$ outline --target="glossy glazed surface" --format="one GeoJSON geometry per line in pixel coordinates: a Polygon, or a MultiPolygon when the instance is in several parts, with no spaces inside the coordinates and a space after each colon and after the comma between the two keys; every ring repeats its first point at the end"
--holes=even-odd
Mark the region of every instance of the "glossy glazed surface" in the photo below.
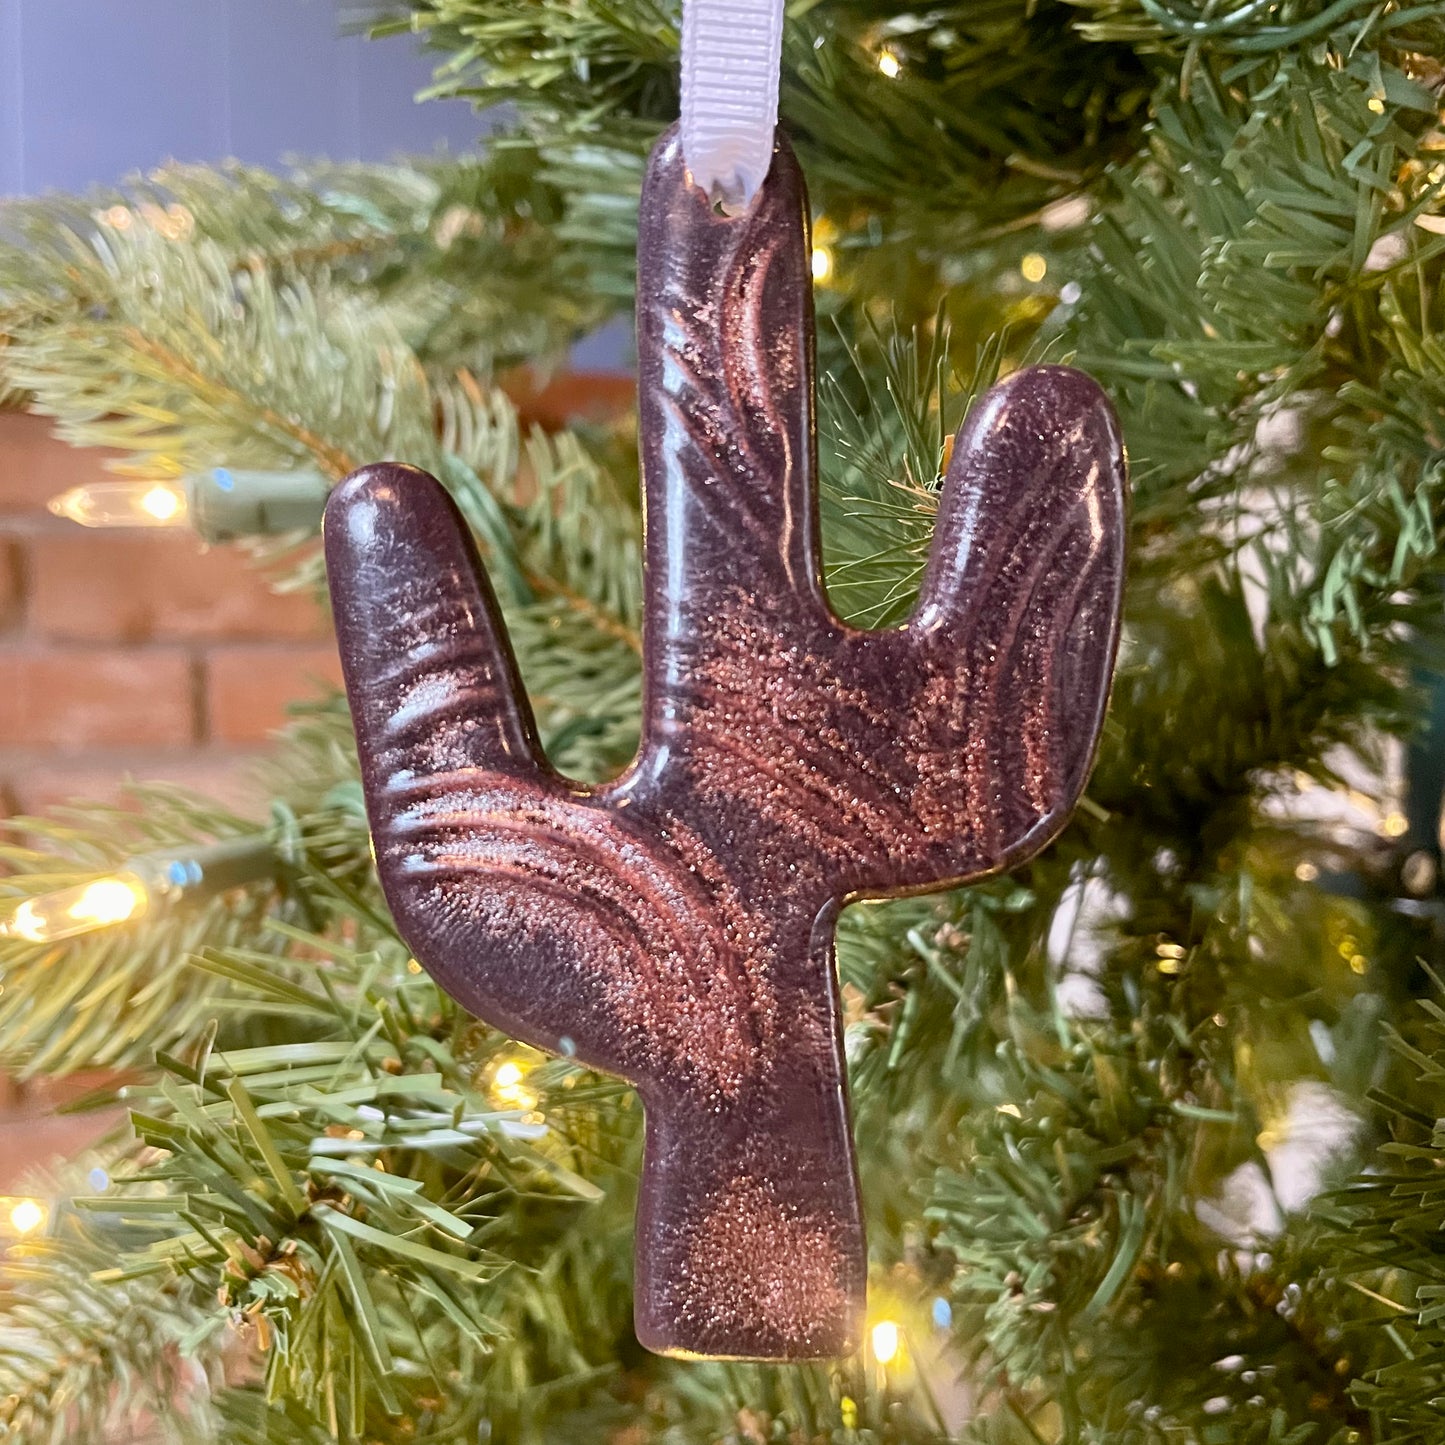
{"type": "Polygon", "coordinates": [[[636,1329],[644,1345],[671,1353],[779,1359],[843,1354],[860,1339],[867,1268],[845,1089],[832,934],[845,900],[949,886],[1019,864],[1058,833],[1083,787],[1102,720],[1115,650],[1124,560],[1124,463],[1112,409],[1092,380],[1064,367],[1015,374],[976,405],[954,448],[920,605],[908,625],[885,633],[854,630],[832,617],[818,575],[810,257],[803,178],[784,140],[753,206],[735,218],[717,213],[686,177],[674,134],[652,155],[642,200],[638,301],[641,430],[646,512],[645,694],[642,745],[633,767],[615,783],[589,788],[556,775],[544,760],[492,593],[455,508],[432,478],[394,463],[366,468],[337,489],[325,520],[331,586],[382,884],[404,938],[444,989],[501,1030],[634,1082],[646,1104],[647,1136],[637,1231],[636,1329]]]}

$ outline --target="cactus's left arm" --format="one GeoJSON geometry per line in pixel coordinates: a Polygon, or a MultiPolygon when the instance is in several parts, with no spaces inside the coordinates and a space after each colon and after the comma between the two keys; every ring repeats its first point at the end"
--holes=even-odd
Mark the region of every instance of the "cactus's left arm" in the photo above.
{"type": "Polygon", "coordinates": [[[709,1078],[751,1056],[749,995],[730,959],[714,896],[643,827],[614,812],[595,791],[558,777],[546,763],[496,602],[463,520],[438,482],[415,468],[385,463],[364,469],[338,487],[326,512],[326,549],[339,640],[381,883],[402,936],[436,980],[463,1004],[513,1035],[634,1080],[709,1078]],[[719,1022],[703,1038],[686,1026],[686,1003],[699,997],[715,1005],[719,1022]]]}

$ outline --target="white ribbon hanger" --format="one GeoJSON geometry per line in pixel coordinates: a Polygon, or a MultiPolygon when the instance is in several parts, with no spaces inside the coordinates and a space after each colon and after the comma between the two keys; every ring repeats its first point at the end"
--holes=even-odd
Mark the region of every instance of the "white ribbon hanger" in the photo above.
{"type": "Polygon", "coordinates": [[[777,116],[784,0],[684,0],[681,61],[681,135],[684,158],[693,181],[728,208],[746,207],[762,183],[770,167],[777,116]]]}

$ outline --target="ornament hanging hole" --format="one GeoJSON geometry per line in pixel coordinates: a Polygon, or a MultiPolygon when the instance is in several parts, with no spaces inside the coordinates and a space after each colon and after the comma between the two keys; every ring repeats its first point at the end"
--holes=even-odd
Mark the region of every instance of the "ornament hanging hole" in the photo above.
{"type": "Polygon", "coordinates": [[[727,177],[718,177],[705,184],[691,168],[684,170],[684,185],[702,192],[713,217],[719,220],[734,220],[750,211],[757,188],[748,186],[739,172],[735,170],[727,177]]]}
{"type": "Polygon", "coordinates": [[[743,186],[735,176],[731,185],[720,182],[715,183],[709,193],[710,208],[714,217],[724,220],[732,220],[744,215],[751,207],[751,197],[743,186]]]}

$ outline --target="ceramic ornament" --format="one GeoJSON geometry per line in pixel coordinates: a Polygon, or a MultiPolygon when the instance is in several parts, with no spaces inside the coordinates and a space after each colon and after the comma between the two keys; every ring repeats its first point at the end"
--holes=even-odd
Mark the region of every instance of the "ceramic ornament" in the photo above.
{"type": "Polygon", "coordinates": [[[634,1083],[646,1108],[646,1136],[637,1224],[636,1331],[646,1347],[668,1354],[782,1360],[844,1355],[861,1339],[867,1261],[846,1096],[834,944],[835,921],[845,901],[954,886],[1019,865],[1058,834],[1082,790],[1100,730],[1115,652],[1124,564],[1125,465],[1113,412],[1096,384],[1077,371],[1049,366],[1016,373],[977,403],[953,450],[920,602],[910,622],[890,631],[860,631],[836,620],[819,582],[809,218],[802,178],[786,139],[777,139],[768,176],[740,214],[725,214],[690,179],[674,132],[651,155],[642,198],[638,294],[639,397],[645,510],[644,716],[639,756],[617,781],[590,787],[559,776],[546,762],[492,591],[457,510],[433,478],[400,464],[369,466],[338,488],[326,513],[326,544],[335,612],[382,886],[404,939],[443,989],[499,1030],[634,1083]]]}

